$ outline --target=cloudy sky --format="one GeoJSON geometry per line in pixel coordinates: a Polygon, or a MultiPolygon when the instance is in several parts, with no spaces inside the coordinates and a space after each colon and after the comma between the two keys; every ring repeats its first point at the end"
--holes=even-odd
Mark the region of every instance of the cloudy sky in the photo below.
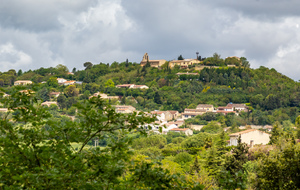
{"type": "Polygon", "coordinates": [[[5,71],[12,68],[26,70],[53,66],[64,64],[71,70],[75,67],[83,70],[83,63],[89,61],[95,64],[101,62],[110,63],[114,61],[123,62],[128,58],[130,62],[140,62],[144,53],[148,52],[150,59],[163,59],[170,60],[175,59],[181,54],[186,58],[195,58],[197,50],[202,57],[212,56],[214,52],[220,53],[222,58],[229,56],[244,56],[249,60],[252,68],[257,68],[262,65],[276,70],[298,81],[300,68],[300,19],[300,0],[238,0],[215,0],[209,1],[203,0],[56,0],[10,0],[1,2],[0,9],[0,71],[5,71]]]}

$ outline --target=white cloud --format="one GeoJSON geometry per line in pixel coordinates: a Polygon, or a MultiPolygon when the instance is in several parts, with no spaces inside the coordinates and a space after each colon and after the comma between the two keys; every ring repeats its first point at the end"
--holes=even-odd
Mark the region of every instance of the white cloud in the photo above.
{"type": "Polygon", "coordinates": [[[0,45],[0,62],[1,68],[7,70],[11,69],[15,69],[23,67],[24,65],[28,65],[32,63],[32,59],[30,55],[27,54],[20,50],[17,50],[12,43],[5,43],[7,44],[0,45]]]}
{"type": "Polygon", "coordinates": [[[199,51],[202,57],[212,56],[215,51],[224,58],[228,56],[244,56],[250,61],[251,67],[258,67],[262,65],[271,67],[295,79],[299,79],[296,73],[300,71],[298,64],[298,56],[300,49],[300,17],[298,9],[300,1],[292,0],[287,3],[276,0],[254,1],[249,2],[230,0],[226,1],[220,0],[213,1],[195,0],[109,0],[56,0],[39,2],[35,0],[26,0],[22,1],[10,0],[2,3],[0,7],[0,33],[1,51],[7,51],[0,54],[0,63],[7,63],[0,69],[3,71],[15,66],[25,70],[54,66],[58,64],[64,64],[71,69],[75,67],[82,70],[84,62],[89,61],[96,63],[102,62],[109,63],[116,61],[122,62],[126,60],[139,62],[145,52],[148,52],[151,59],[176,59],[180,53],[187,58],[196,57],[195,51],[199,51]]]}

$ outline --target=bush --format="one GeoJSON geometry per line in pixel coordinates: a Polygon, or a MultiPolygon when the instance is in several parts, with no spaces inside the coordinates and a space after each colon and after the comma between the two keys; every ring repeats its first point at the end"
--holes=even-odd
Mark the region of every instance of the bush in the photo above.
{"type": "Polygon", "coordinates": [[[151,159],[155,159],[160,156],[162,155],[162,153],[161,149],[160,149],[156,147],[151,147],[149,148],[141,149],[139,152],[144,155],[150,157],[151,159]]]}
{"type": "Polygon", "coordinates": [[[175,144],[179,144],[184,141],[184,138],[182,137],[177,137],[173,139],[172,138],[172,143],[175,144]]]}
{"type": "Polygon", "coordinates": [[[213,121],[212,122],[205,126],[201,129],[201,132],[205,132],[213,134],[216,134],[222,132],[223,129],[222,128],[217,122],[213,121]]]}
{"type": "Polygon", "coordinates": [[[152,147],[155,147],[160,149],[164,148],[164,147],[167,143],[167,141],[165,137],[161,135],[151,135],[153,136],[138,138],[133,140],[132,147],[139,150],[140,149],[152,147]]]}
{"type": "Polygon", "coordinates": [[[181,163],[181,164],[184,163],[189,162],[193,160],[192,156],[186,152],[182,152],[178,154],[177,154],[174,159],[174,162],[181,163]]]}
{"type": "Polygon", "coordinates": [[[210,136],[211,136],[210,134],[206,133],[200,133],[196,135],[194,135],[188,138],[181,143],[181,146],[184,148],[193,148],[191,147],[199,148],[204,146],[205,144],[205,139],[210,136]]]}

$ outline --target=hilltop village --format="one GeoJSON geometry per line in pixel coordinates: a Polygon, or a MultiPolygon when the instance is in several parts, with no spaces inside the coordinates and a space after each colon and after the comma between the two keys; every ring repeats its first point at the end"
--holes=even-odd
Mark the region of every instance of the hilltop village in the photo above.
{"type": "MultiPolygon", "coordinates": [[[[78,71],[74,68],[71,73],[64,65],[59,65],[55,68],[46,69],[42,68],[35,71],[29,71],[25,73],[12,71],[8,71],[16,77],[12,80],[14,86],[21,86],[27,89],[18,92],[35,94],[36,92],[30,88],[36,84],[53,88],[42,88],[36,93],[40,95],[42,90],[41,106],[56,107],[73,120],[77,114],[71,105],[79,100],[89,99],[93,97],[99,97],[110,102],[115,109],[116,113],[131,114],[135,112],[143,112],[149,116],[155,116],[157,121],[149,124],[151,129],[154,133],[158,133],[166,134],[170,131],[183,133],[187,135],[192,135],[196,131],[204,131],[208,123],[218,129],[222,127],[224,131],[230,130],[232,126],[222,123],[217,120],[204,120],[201,118],[213,115],[212,117],[239,117],[240,114],[245,115],[250,115],[254,109],[249,101],[241,102],[233,102],[229,101],[224,105],[220,106],[215,103],[211,104],[196,104],[197,101],[190,101],[193,103],[177,110],[169,110],[165,108],[159,109],[145,109],[146,99],[140,100],[142,94],[146,94],[153,86],[150,81],[150,87],[138,81],[139,84],[123,84],[113,78],[108,78],[104,84],[97,85],[88,78],[88,71],[96,66],[87,61],[84,65],[86,68],[85,72],[87,76],[81,77],[83,71],[78,71]],[[111,95],[105,93],[113,89],[118,92],[111,95]],[[53,70],[60,71],[60,73],[47,73],[47,70],[53,70]],[[101,86],[103,90],[101,92],[96,90],[101,86]],[[26,79],[30,78],[34,80],[14,80],[17,79],[26,79]],[[202,119],[202,122],[197,123],[196,119],[202,119]],[[42,71],[45,76],[37,74],[42,71]],[[49,78],[44,82],[42,78],[49,78]],[[132,94],[133,90],[138,96],[132,94]],[[142,104],[143,108],[139,106],[136,104],[142,104]],[[84,80],[73,80],[78,78],[84,80]],[[80,72],[79,78],[76,76],[80,72]],[[131,92],[129,96],[127,92],[131,92]],[[162,128],[161,132],[158,128],[162,128]],[[58,91],[54,90],[61,89],[58,91]]],[[[181,88],[180,83],[191,80],[210,82],[208,78],[202,71],[214,69],[223,69],[243,70],[244,74],[246,69],[249,69],[250,65],[246,58],[240,58],[235,56],[227,57],[224,61],[216,52],[212,57],[206,58],[202,58],[197,51],[197,58],[184,59],[181,54],[177,60],[167,61],[163,59],[157,60],[150,60],[148,53],[145,53],[140,64],[135,64],[124,62],[126,68],[130,65],[142,68],[137,70],[137,77],[145,77],[146,69],[154,68],[164,72],[171,73],[172,70],[178,70],[175,75],[179,83],[177,89],[181,88]]],[[[259,134],[269,134],[272,130],[272,123],[263,123],[247,122],[242,122],[234,123],[236,128],[231,131],[236,132],[241,129],[245,135],[248,129],[252,137],[245,140],[242,137],[242,141],[252,146],[256,144],[267,144],[269,141],[269,135],[252,135],[251,129],[259,130],[265,132],[259,134]]],[[[170,86],[168,78],[169,76],[159,79],[157,82],[158,87],[163,87],[170,86]]],[[[203,83],[198,83],[201,87],[200,91],[191,89],[189,93],[204,93],[208,90],[210,90],[210,86],[203,88],[203,83]]],[[[163,101],[159,92],[156,91],[153,98],[154,102],[158,104],[163,101]]],[[[115,68],[119,63],[114,63],[109,66],[101,63],[99,66],[115,68]]],[[[7,86],[7,82],[5,78],[0,80],[3,86],[7,86]]],[[[229,75],[224,74],[223,79],[228,82],[229,75]]],[[[228,145],[236,144],[232,140],[228,140],[228,145]]],[[[7,112],[8,108],[1,108],[1,112],[7,112]]],[[[229,86],[228,90],[236,89],[229,86]]],[[[4,93],[4,97],[9,96],[9,94],[4,93]]],[[[247,81],[247,86],[249,89],[249,81],[247,81]]],[[[236,139],[234,135],[232,139],[236,139]]],[[[251,77],[248,74],[247,78],[251,77]]]]}
{"type": "MultiPolygon", "coordinates": [[[[271,169],[289,171],[291,165],[282,165],[281,163],[299,162],[300,116],[300,87],[298,83],[272,69],[261,66],[257,69],[251,69],[249,61],[244,57],[228,57],[224,59],[217,52],[211,57],[203,58],[196,53],[196,59],[186,59],[180,54],[177,60],[151,60],[146,52],[140,63],[124,62],[103,63],[95,64],[88,62],[83,63],[85,70],[70,69],[63,65],[26,71],[12,69],[8,71],[0,73],[1,99],[0,113],[3,129],[3,147],[7,147],[6,153],[13,152],[13,146],[21,152],[16,155],[6,156],[4,160],[16,157],[20,160],[29,160],[27,170],[40,167],[45,163],[62,172],[60,166],[69,167],[67,171],[73,171],[57,180],[81,171],[72,166],[81,164],[88,172],[97,171],[94,177],[101,181],[97,176],[108,175],[121,184],[136,186],[135,180],[139,181],[138,187],[144,187],[144,184],[161,188],[178,186],[192,188],[211,188],[224,187],[228,189],[242,188],[271,187],[274,181],[267,173],[271,169]],[[141,171],[153,175],[162,174],[157,178],[167,180],[153,183],[135,176],[141,171]],[[99,172],[94,166],[99,160],[102,163],[100,169],[106,172],[99,172]],[[118,175],[113,169],[127,168],[118,175]],[[294,151],[295,154],[285,155],[284,151],[294,151]],[[133,167],[143,167],[134,170],[133,167]]],[[[285,175],[296,184],[296,171],[285,175]]],[[[44,173],[39,170],[39,176],[44,173]]],[[[32,171],[35,176],[36,170],[32,171]]]]}

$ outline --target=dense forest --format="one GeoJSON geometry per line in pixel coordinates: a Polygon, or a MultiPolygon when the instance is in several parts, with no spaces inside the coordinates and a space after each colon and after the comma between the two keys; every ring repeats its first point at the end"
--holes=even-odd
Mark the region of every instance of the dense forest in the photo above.
{"type": "Polygon", "coordinates": [[[0,84],[2,93],[1,107],[9,108],[10,112],[1,113],[1,147],[0,171],[2,187],[48,189],[58,188],[67,189],[77,188],[82,189],[250,189],[300,189],[300,146],[297,141],[300,137],[300,94],[299,83],[271,69],[262,66],[257,69],[251,69],[245,57],[240,65],[230,59],[224,60],[215,56],[203,60],[203,65],[216,67],[206,67],[197,71],[197,64],[182,70],[179,66],[169,69],[168,62],[160,68],[155,68],[147,64],[142,68],[139,63],[124,62],[107,64],[103,63],[95,64],[88,62],[84,63],[85,70],[69,69],[63,65],[26,71],[11,70],[0,73],[0,84]],[[184,127],[193,124],[206,125],[199,131],[194,131],[194,135],[188,136],[182,133],[170,132],[164,135],[153,133],[140,126],[154,122],[156,118],[136,113],[127,115],[118,113],[110,106],[114,104],[131,105],[140,111],[147,112],[155,110],[176,110],[182,113],[185,108],[195,109],[198,104],[211,104],[217,107],[226,105],[231,102],[247,104],[249,111],[238,114],[222,114],[208,113],[186,120],[184,127]],[[250,148],[239,139],[238,146],[227,146],[230,133],[239,131],[239,126],[273,124],[269,145],[250,148]],[[102,92],[112,96],[119,96],[119,101],[105,100],[96,97],[88,99],[96,92],[102,92]],[[115,88],[120,84],[148,85],[149,89],[115,88]],[[57,77],[81,82],[66,86],[58,84],[57,77]],[[16,80],[31,80],[33,84],[22,86],[13,86],[16,80]],[[42,107],[41,103],[48,100],[57,101],[58,106],[42,107]],[[62,92],[57,98],[51,96],[51,92],[62,92]],[[25,89],[33,91],[26,94],[18,92],[25,89]],[[230,127],[227,133],[222,129],[230,127]],[[227,66],[234,64],[234,68],[227,66]]]}

